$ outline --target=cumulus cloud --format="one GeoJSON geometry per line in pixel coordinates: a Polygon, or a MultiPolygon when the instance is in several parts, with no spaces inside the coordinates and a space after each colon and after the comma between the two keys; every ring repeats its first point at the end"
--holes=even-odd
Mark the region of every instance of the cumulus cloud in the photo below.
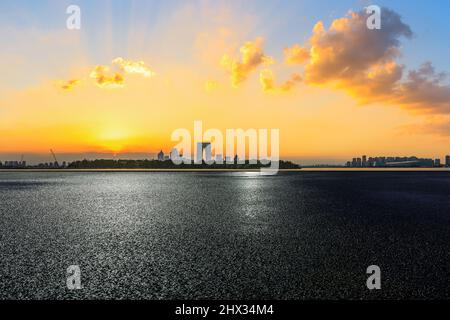
{"type": "MultiPolygon", "coordinates": [[[[125,76],[128,74],[133,74],[140,75],[146,78],[152,77],[156,75],[143,61],[136,61],[128,60],[118,57],[112,61],[111,66],[103,65],[98,65],[93,68],[89,75],[89,78],[94,79],[97,86],[101,88],[110,89],[114,89],[123,88],[125,85],[125,76]]],[[[59,81],[59,87],[66,91],[70,91],[82,81],[80,80],[59,81]]]]}
{"type": "Polygon", "coordinates": [[[405,76],[405,67],[397,62],[400,55],[401,43],[401,38],[412,38],[412,32],[409,26],[402,22],[401,18],[397,13],[385,8],[382,11],[383,24],[381,30],[369,30],[366,25],[368,15],[364,12],[350,12],[347,16],[333,21],[327,30],[322,22],[318,22],[313,30],[313,34],[304,46],[296,45],[285,50],[285,59],[287,63],[304,63],[305,75],[305,82],[309,84],[327,86],[344,90],[357,99],[362,103],[369,103],[378,102],[401,105],[405,108],[438,113],[450,113],[450,87],[443,83],[443,74],[436,73],[430,62],[425,64],[419,70],[411,71],[405,76]]]}
{"type": "Polygon", "coordinates": [[[409,26],[403,23],[397,14],[385,8],[383,12],[383,28],[379,30],[369,30],[366,25],[367,15],[363,12],[356,13],[350,12],[346,17],[334,20],[327,31],[322,22],[317,23],[313,30],[313,34],[309,41],[310,53],[310,59],[305,68],[305,78],[308,83],[321,85],[328,84],[345,90],[365,103],[377,100],[383,100],[390,97],[395,87],[402,76],[403,66],[397,64],[395,59],[399,56],[400,38],[413,36],[409,26]]]}
{"type": "Polygon", "coordinates": [[[431,62],[426,62],[417,70],[409,71],[406,81],[403,82],[400,88],[399,101],[400,103],[411,107],[431,112],[450,113],[450,87],[442,84],[446,77],[446,73],[437,73],[434,68],[431,62]]]}
{"type": "Polygon", "coordinates": [[[143,61],[136,61],[126,60],[120,57],[113,60],[113,64],[118,65],[125,73],[132,74],[139,74],[147,78],[153,77],[157,74],[151,70],[143,61]]]}
{"type": "Polygon", "coordinates": [[[238,87],[241,83],[247,79],[249,75],[255,71],[259,66],[271,64],[275,61],[269,56],[265,55],[263,48],[263,38],[258,38],[254,41],[250,41],[245,43],[240,49],[240,59],[236,59],[228,55],[224,55],[221,61],[221,66],[225,68],[230,74],[230,76],[233,87],[238,87]]]}
{"type": "Polygon", "coordinates": [[[276,84],[276,80],[273,72],[269,69],[263,69],[260,73],[260,82],[262,87],[265,92],[287,92],[291,90],[297,83],[301,82],[302,78],[301,75],[296,73],[292,74],[290,78],[279,86],[276,84]]]}
{"type": "Polygon", "coordinates": [[[109,67],[100,65],[95,67],[93,71],[90,74],[90,78],[95,79],[97,85],[102,88],[113,89],[120,88],[124,86],[124,79],[123,75],[117,72],[111,72],[109,67]]]}
{"type": "Polygon", "coordinates": [[[288,64],[302,64],[306,62],[310,58],[310,54],[309,50],[297,44],[296,44],[290,48],[285,48],[284,51],[285,63],[288,64]]]}

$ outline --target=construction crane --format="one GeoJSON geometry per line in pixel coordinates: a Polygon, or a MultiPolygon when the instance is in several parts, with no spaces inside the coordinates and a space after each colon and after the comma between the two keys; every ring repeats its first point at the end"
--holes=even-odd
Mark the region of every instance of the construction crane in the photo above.
{"type": "Polygon", "coordinates": [[[50,151],[52,155],[55,162],[54,164],[56,168],[59,168],[59,164],[55,155],[52,149],[50,149],[50,151]]]}

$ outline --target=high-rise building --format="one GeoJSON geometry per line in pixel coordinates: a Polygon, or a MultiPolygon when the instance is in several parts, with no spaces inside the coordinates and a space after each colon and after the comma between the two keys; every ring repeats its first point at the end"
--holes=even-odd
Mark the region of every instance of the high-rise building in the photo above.
{"type": "Polygon", "coordinates": [[[450,155],[447,155],[445,158],[445,163],[446,167],[450,167],[450,155]]]}
{"type": "Polygon", "coordinates": [[[164,152],[162,150],[158,153],[157,157],[158,161],[164,161],[164,156],[165,158],[164,152]]]}
{"type": "Polygon", "coordinates": [[[364,155],[362,157],[362,167],[367,167],[367,157],[368,156],[364,155]]]}
{"type": "Polygon", "coordinates": [[[362,159],[361,158],[357,158],[357,167],[362,167],[362,159]]]}
{"type": "Polygon", "coordinates": [[[205,142],[203,147],[205,151],[205,161],[208,165],[209,164],[213,163],[212,150],[212,146],[210,142],[206,143],[205,142]]]}
{"type": "Polygon", "coordinates": [[[439,159],[435,159],[434,162],[434,166],[436,167],[440,167],[441,165],[441,160],[439,159]]]}
{"type": "Polygon", "coordinates": [[[203,162],[203,158],[204,159],[206,163],[211,163],[213,159],[212,156],[212,147],[210,142],[198,142],[196,145],[195,162],[196,164],[200,164],[203,162]],[[203,150],[205,153],[205,157],[203,157],[203,150]]]}
{"type": "Polygon", "coordinates": [[[196,164],[200,164],[202,163],[203,155],[203,144],[202,142],[198,142],[196,143],[195,156],[195,162],[196,164]]]}

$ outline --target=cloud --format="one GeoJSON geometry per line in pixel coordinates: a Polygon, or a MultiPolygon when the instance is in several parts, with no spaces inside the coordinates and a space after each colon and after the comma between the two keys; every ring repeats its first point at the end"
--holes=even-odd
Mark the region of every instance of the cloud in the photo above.
{"type": "Polygon", "coordinates": [[[94,68],[94,69],[90,74],[90,78],[95,79],[97,85],[102,88],[113,89],[120,88],[124,86],[124,78],[122,74],[117,72],[110,73],[110,67],[99,65],[94,68]]]}
{"type": "Polygon", "coordinates": [[[410,107],[431,112],[444,113],[450,113],[450,87],[442,84],[446,77],[446,73],[436,73],[436,72],[431,62],[426,62],[417,70],[410,71],[405,82],[403,82],[400,88],[399,103],[410,106],[410,107]]]}
{"type": "Polygon", "coordinates": [[[136,61],[126,60],[120,57],[113,60],[113,64],[115,64],[119,66],[125,73],[132,74],[139,74],[147,78],[153,77],[157,74],[151,70],[143,61],[136,61]]]}
{"type": "Polygon", "coordinates": [[[263,39],[259,37],[252,42],[246,42],[240,49],[240,60],[234,58],[227,55],[224,55],[221,61],[221,66],[225,68],[230,74],[231,82],[233,87],[237,87],[248,78],[249,75],[255,71],[259,66],[271,64],[275,61],[269,56],[265,55],[263,48],[263,39]]]}
{"type": "Polygon", "coordinates": [[[397,60],[401,53],[401,38],[412,38],[412,32],[409,26],[402,22],[401,17],[396,13],[383,7],[382,14],[382,28],[378,30],[369,30],[366,25],[368,15],[364,12],[350,12],[347,16],[333,21],[327,30],[322,22],[317,23],[308,42],[303,46],[297,44],[285,50],[285,58],[287,63],[304,64],[306,84],[332,87],[346,91],[363,104],[378,102],[399,105],[407,109],[437,113],[450,113],[450,87],[443,84],[444,77],[442,73],[437,74],[430,63],[426,63],[418,70],[410,71],[405,77],[405,66],[399,64],[397,60]]]}
{"type": "Polygon", "coordinates": [[[327,84],[347,91],[364,103],[386,99],[391,96],[394,88],[402,76],[403,66],[398,65],[395,60],[399,55],[400,37],[411,37],[412,33],[409,27],[403,23],[397,14],[386,9],[382,11],[383,26],[382,30],[369,30],[366,25],[367,15],[363,12],[356,13],[350,12],[346,17],[334,20],[327,31],[322,22],[318,22],[314,28],[312,37],[309,39],[310,59],[305,68],[305,78],[307,83],[321,85],[327,84]]]}
{"type": "Polygon", "coordinates": [[[80,80],[72,79],[74,80],[63,81],[58,84],[58,85],[62,90],[67,91],[71,91],[74,87],[78,86],[81,82],[80,80]]]}
{"type": "Polygon", "coordinates": [[[297,44],[296,44],[290,48],[284,48],[285,63],[288,64],[302,64],[306,62],[310,58],[310,54],[309,50],[297,44]]]}
{"type": "Polygon", "coordinates": [[[263,69],[260,73],[260,82],[264,92],[287,92],[291,90],[296,84],[302,81],[302,78],[300,74],[295,73],[291,75],[290,79],[289,79],[279,86],[276,85],[275,77],[273,73],[270,69],[263,69]]]}
{"type": "MultiPolygon", "coordinates": [[[[132,74],[141,75],[146,78],[150,78],[156,75],[143,61],[138,61],[126,60],[120,57],[118,57],[112,61],[111,66],[101,65],[95,66],[89,75],[89,78],[94,79],[97,86],[101,88],[110,89],[114,89],[123,88],[125,85],[125,76],[128,74],[132,74]]],[[[60,88],[66,91],[70,91],[82,81],[80,80],[70,80],[58,82],[60,88]]]]}

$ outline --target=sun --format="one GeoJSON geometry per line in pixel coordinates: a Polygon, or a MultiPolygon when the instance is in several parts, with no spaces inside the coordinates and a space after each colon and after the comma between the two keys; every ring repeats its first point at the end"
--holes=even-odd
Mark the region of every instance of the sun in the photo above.
{"type": "Polygon", "coordinates": [[[107,128],[100,132],[97,142],[102,149],[114,153],[118,153],[124,150],[126,146],[130,144],[131,135],[129,131],[123,128],[107,128]]]}

